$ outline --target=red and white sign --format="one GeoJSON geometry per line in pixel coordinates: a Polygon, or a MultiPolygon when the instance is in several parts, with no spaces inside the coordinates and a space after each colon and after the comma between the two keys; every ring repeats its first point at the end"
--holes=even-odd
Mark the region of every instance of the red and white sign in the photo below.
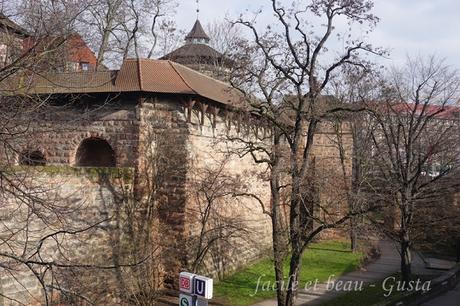
{"type": "Polygon", "coordinates": [[[179,282],[179,288],[181,292],[183,292],[191,294],[193,291],[193,279],[195,275],[191,273],[186,272],[182,272],[180,273],[179,282]]]}

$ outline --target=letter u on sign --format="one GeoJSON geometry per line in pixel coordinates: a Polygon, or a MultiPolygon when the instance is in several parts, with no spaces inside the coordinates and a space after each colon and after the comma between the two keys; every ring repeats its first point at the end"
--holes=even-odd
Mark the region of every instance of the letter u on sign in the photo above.
{"type": "Polygon", "coordinates": [[[198,276],[197,275],[194,279],[194,292],[192,292],[196,295],[206,299],[212,299],[213,293],[213,280],[209,278],[198,276]]]}

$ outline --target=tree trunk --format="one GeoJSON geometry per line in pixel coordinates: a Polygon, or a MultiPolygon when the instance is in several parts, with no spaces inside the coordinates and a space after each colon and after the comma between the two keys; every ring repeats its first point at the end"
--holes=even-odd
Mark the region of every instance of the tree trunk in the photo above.
{"type": "Polygon", "coordinates": [[[404,193],[399,194],[399,204],[401,216],[400,233],[400,246],[401,250],[400,254],[401,258],[401,268],[402,280],[406,285],[411,279],[411,266],[412,260],[410,248],[411,242],[410,238],[409,233],[412,217],[410,206],[411,206],[411,197],[409,187],[406,187],[404,193]]]}
{"type": "Polygon", "coordinates": [[[280,171],[279,167],[280,161],[279,151],[277,151],[279,144],[279,134],[275,132],[274,141],[275,150],[272,155],[272,163],[273,161],[270,184],[271,190],[271,209],[272,231],[274,262],[275,276],[277,285],[277,300],[279,306],[285,306],[285,289],[282,285],[284,281],[284,276],[283,263],[287,253],[287,243],[285,237],[286,235],[284,231],[282,211],[280,205],[281,205],[280,194],[280,171]]]}
{"type": "MultiPolygon", "coordinates": [[[[102,39],[101,43],[98,50],[98,54],[96,64],[96,70],[100,70],[99,69],[101,66],[104,59],[105,54],[107,50],[108,46],[109,39],[110,33],[106,28],[103,32],[102,39]]],[[[108,26],[112,24],[110,22],[108,26]]]]}
{"type": "MultiPolygon", "coordinates": [[[[300,270],[302,250],[302,242],[300,206],[301,199],[300,192],[300,179],[297,171],[293,171],[294,175],[291,173],[292,183],[291,193],[290,224],[289,232],[290,236],[291,248],[292,253],[290,263],[290,267],[287,284],[286,293],[285,306],[290,306],[294,305],[295,297],[297,289],[298,278],[298,274],[300,270]]],[[[295,158],[295,154],[293,157],[290,158],[295,158]]]]}
{"type": "MultiPolygon", "coordinates": [[[[287,289],[286,293],[285,306],[293,306],[295,302],[298,284],[298,278],[300,270],[301,262],[302,259],[301,248],[295,247],[292,251],[292,255],[290,263],[290,270],[287,289]]],[[[298,246],[300,247],[300,243],[298,246]]]]}
{"type": "MultiPolygon", "coordinates": [[[[348,199],[348,206],[351,211],[355,206],[354,202],[358,193],[360,187],[362,166],[361,150],[358,150],[358,146],[362,141],[363,138],[362,133],[362,127],[359,121],[354,118],[351,129],[352,133],[352,143],[354,144],[352,147],[352,162],[351,185],[351,194],[356,197],[353,199],[351,199],[349,194],[348,199]]],[[[350,219],[350,237],[351,251],[353,252],[357,251],[357,231],[358,217],[353,215],[350,219]]]]}
{"type": "Polygon", "coordinates": [[[352,252],[356,252],[357,250],[357,234],[356,225],[357,221],[355,216],[354,216],[350,218],[350,238],[351,250],[352,252]]]}
{"type": "Polygon", "coordinates": [[[406,286],[411,279],[411,268],[412,258],[410,248],[410,244],[407,233],[403,235],[401,242],[401,269],[402,279],[406,286]]]}
{"type": "MultiPolygon", "coordinates": [[[[276,218],[274,215],[272,219],[273,233],[273,245],[274,259],[275,279],[277,284],[277,296],[278,306],[285,306],[285,289],[283,285],[284,279],[283,263],[285,256],[285,247],[283,244],[283,234],[280,222],[280,218],[276,218]]],[[[277,209],[273,209],[273,211],[278,210],[279,212],[279,206],[277,209]]]]}

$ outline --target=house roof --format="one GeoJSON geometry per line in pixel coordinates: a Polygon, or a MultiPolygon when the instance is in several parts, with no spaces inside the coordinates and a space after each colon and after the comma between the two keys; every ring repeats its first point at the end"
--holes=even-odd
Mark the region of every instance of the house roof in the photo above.
{"type": "Polygon", "coordinates": [[[418,104],[412,103],[393,103],[395,104],[384,105],[384,107],[391,107],[391,111],[397,113],[410,115],[415,109],[415,113],[417,116],[422,114],[422,111],[424,116],[433,116],[439,119],[454,119],[459,117],[460,113],[460,108],[455,105],[450,105],[426,104],[422,103],[418,104]]]}
{"type": "Polygon", "coordinates": [[[7,28],[7,30],[12,31],[17,34],[25,36],[28,35],[27,31],[11,20],[11,19],[4,15],[5,14],[0,13],[0,28],[7,28]]]}
{"type": "MultiPolygon", "coordinates": [[[[143,92],[177,94],[198,95],[219,103],[238,107],[244,101],[241,93],[227,84],[209,77],[179,64],[169,61],[145,59],[127,59],[123,63],[119,71],[103,71],[68,73],[60,73],[46,74],[27,79],[21,78],[22,90],[30,94],[65,94],[98,93],[143,92]]],[[[10,84],[18,84],[17,78],[10,84]]]]}
{"type": "Polygon", "coordinates": [[[54,56],[67,56],[66,60],[70,62],[87,63],[94,67],[96,64],[97,59],[93,51],[88,46],[81,36],[77,33],[73,33],[66,36],[30,36],[24,39],[23,40],[23,47],[25,52],[30,50],[34,53],[45,53],[44,50],[54,52],[54,56]]]}
{"type": "Polygon", "coordinates": [[[203,39],[210,40],[209,36],[206,34],[199,20],[197,19],[192,29],[186,37],[186,40],[199,39],[203,39]]]}
{"type": "Polygon", "coordinates": [[[67,38],[66,44],[68,51],[68,56],[70,61],[75,62],[84,62],[89,64],[93,66],[96,66],[97,59],[94,53],[88,46],[81,36],[77,33],[74,33],[67,38]]]}

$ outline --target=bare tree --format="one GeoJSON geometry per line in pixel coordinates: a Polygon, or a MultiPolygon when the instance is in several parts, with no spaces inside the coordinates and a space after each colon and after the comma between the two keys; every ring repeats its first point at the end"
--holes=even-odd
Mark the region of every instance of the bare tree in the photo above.
{"type": "Polygon", "coordinates": [[[66,1],[33,1],[14,8],[14,20],[23,21],[25,30],[13,28],[14,24],[10,23],[0,28],[2,42],[12,54],[0,68],[0,209],[2,213],[0,220],[0,273],[3,280],[8,280],[8,286],[1,289],[1,299],[21,304],[36,303],[47,305],[58,303],[79,304],[103,304],[116,301],[140,305],[150,305],[159,285],[157,272],[156,245],[152,243],[155,213],[149,192],[140,200],[134,196],[132,171],[107,171],[99,169],[92,179],[99,179],[96,189],[81,185],[86,181],[79,170],[64,166],[60,167],[46,166],[46,158],[36,139],[49,139],[56,135],[68,132],[89,123],[88,116],[98,121],[98,114],[113,97],[82,113],[77,105],[82,96],[71,96],[35,95],[33,89],[36,79],[48,79],[48,72],[65,64],[66,57],[65,48],[68,37],[73,33],[77,19],[87,7],[86,2],[70,1],[68,7],[66,1]],[[69,188],[66,176],[75,174],[81,178],[69,188]],[[81,196],[89,191],[100,196],[100,201],[95,201],[81,196]],[[62,59],[62,62],[53,62],[53,58],[62,59]],[[98,251],[93,253],[94,245],[98,245],[98,251]]]}
{"type": "MultiPolygon", "coordinates": [[[[288,173],[289,183],[289,241],[292,254],[289,267],[287,292],[278,289],[278,305],[290,305],[294,304],[302,255],[311,240],[324,230],[344,223],[356,211],[337,218],[318,218],[310,205],[315,202],[308,190],[308,176],[313,168],[312,150],[316,134],[324,122],[325,113],[332,113],[334,109],[325,109],[319,102],[328,89],[332,78],[338,74],[341,67],[349,65],[367,69],[368,65],[360,55],[372,53],[381,55],[382,51],[374,48],[360,39],[343,38],[344,49],[339,51],[341,55],[333,61],[329,58],[326,44],[334,41],[335,23],[338,18],[344,18],[351,24],[366,24],[371,31],[379,20],[371,13],[373,1],[312,1],[308,3],[295,2],[289,7],[282,6],[279,2],[271,1],[271,5],[275,18],[266,31],[260,32],[252,19],[240,18],[234,23],[248,30],[252,37],[252,42],[246,41],[241,43],[242,50],[236,58],[237,65],[232,84],[244,92],[251,101],[252,112],[263,118],[274,126],[275,146],[282,142],[288,147],[289,167],[288,173]],[[326,26],[321,26],[315,31],[316,23],[312,20],[317,20],[326,26]]],[[[279,158],[276,151],[265,151],[266,157],[256,161],[272,163],[279,158]]],[[[283,270],[275,267],[277,281],[282,284],[284,277],[283,270]]],[[[275,202],[272,207],[272,213],[277,213],[273,208],[277,210],[275,202]]],[[[281,186],[281,182],[275,182],[273,186],[281,186]]],[[[274,234],[279,230],[274,223],[274,234]]],[[[276,221],[280,216],[272,215],[276,221]]]]}
{"type": "MultiPolygon", "coordinates": [[[[351,160],[353,153],[346,149],[346,144],[343,139],[345,133],[343,125],[341,120],[337,120],[334,124],[335,135],[336,143],[339,154],[341,173],[341,177],[343,181],[343,187],[346,193],[346,199],[348,206],[349,211],[356,211],[356,197],[353,196],[356,195],[356,190],[353,189],[354,184],[349,182],[349,181],[353,174],[349,172],[349,167],[347,167],[347,161],[351,160]]],[[[350,216],[350,246],[352,251],[355,252],[357,249],[357,233],[356,216],[350,216]]]]}
{"type": "MultiPolygon", "coordinates": [[[[346,67],[341,76],[333,81],[333,93],[335,101],[352,109],[352,111],[339,113],[332,116],[334,120],[334,142],[338,149],[343,179],[345,180],[350,179],[352,183],[344,185],[347,193],[347,201],[350,212],[359,209],[360,207],[369,206],[376,210],[380,209],[378,202],[373,201],[371,184],[372,170],[371,172],[373,162],[371,153],[372,149],[372,132],[375,125],[368,116],[364,115],[366,108],[366,101],[375,91],[375,78],[382,73],[381,69],[375,68],[370,71],[346,67]],[[351,133],[352,141],[353,145],[351,150],[347,150],[344,142],[343,133],[347,132],[351,133]],[[351,159],[352,166],[349,168],[345,167],[347,159],[351,159]],[[347,129],[344,132],[344,122],[347,129]]],[[[350,243],[352,251],[356,251],[358,246],[358,236],[364,231],[369,234],[372,230],[372,226],[366,222],[364,216],[352,216],[350,219],[350,243]]]]}
{"type": "Polygon", "coordinates": [[[369,115],[371,119],[373,168],[373,186],[385,206],[389,207],[395,221],[393,225],[385,228],[386,234],[399,243],[400,247],[402,277],[405,282],[410,281],[412,260],[411,251],[413,244],[413,231],[417,214],[455,185],[457,180],[453,176],[458,170],[458,126],[457,111],[448,104],[457,101],[459,82],[458,74],[435,57],[425,59],[419,58],[409,59],[407,65],[401,69],[393,69],[386,80],[381,80],[376,102],[369,102],[369,115]]]}
{"type": "Polygon", "coordinates": [[[114,0],[96,1],[88,0],[90,4],[78,20],[77,27],[91,43],[91,47],[97,52],[97,67],[100,68],[103,64],[112,65],[120,63],[121,59],[131,56],[140,57],[145,56],[149,58],[162,53],[161,49],[163,49],[161,37],[173,34],[175,30],[175,24],[170,19],[174,12],[176,5],[176,1],[172,0],[114,0]]]}
{"type": "Polygon", "coordinates": [[[249,235],[249,230],[246,226],[243,216],[244,211],[244,207],[238,200],[239,195],[244,194],[244,185],[241,178],[232,176],[228,172],[227,159],[223,159],[214,166],[208,166],[202,169],[194,169],[192,176],[192,183],[191,190],[194,204],[188,210],[188,217],[195,228],[194,232],[195,234],[189,237],[187,242],[190,250],[194,250],[189,261],[190,270],[197,273],[206,269],[206,267],[210,267],[219,272],[219,277],[224,277],[226,262],[230,260],[231,254],[225,254],[224,250],[234,248],[237,240],[246,240],[249,235]]]}
{"type": "Polygon", "coordinates": [[[238,41],[242,35],[241,29],[234,24],[228,20],[215,20],[207,25],[206,32],[210,38],[210,46],[224,55],[229,56],[232,52],[233,48],[238,41]]]}

